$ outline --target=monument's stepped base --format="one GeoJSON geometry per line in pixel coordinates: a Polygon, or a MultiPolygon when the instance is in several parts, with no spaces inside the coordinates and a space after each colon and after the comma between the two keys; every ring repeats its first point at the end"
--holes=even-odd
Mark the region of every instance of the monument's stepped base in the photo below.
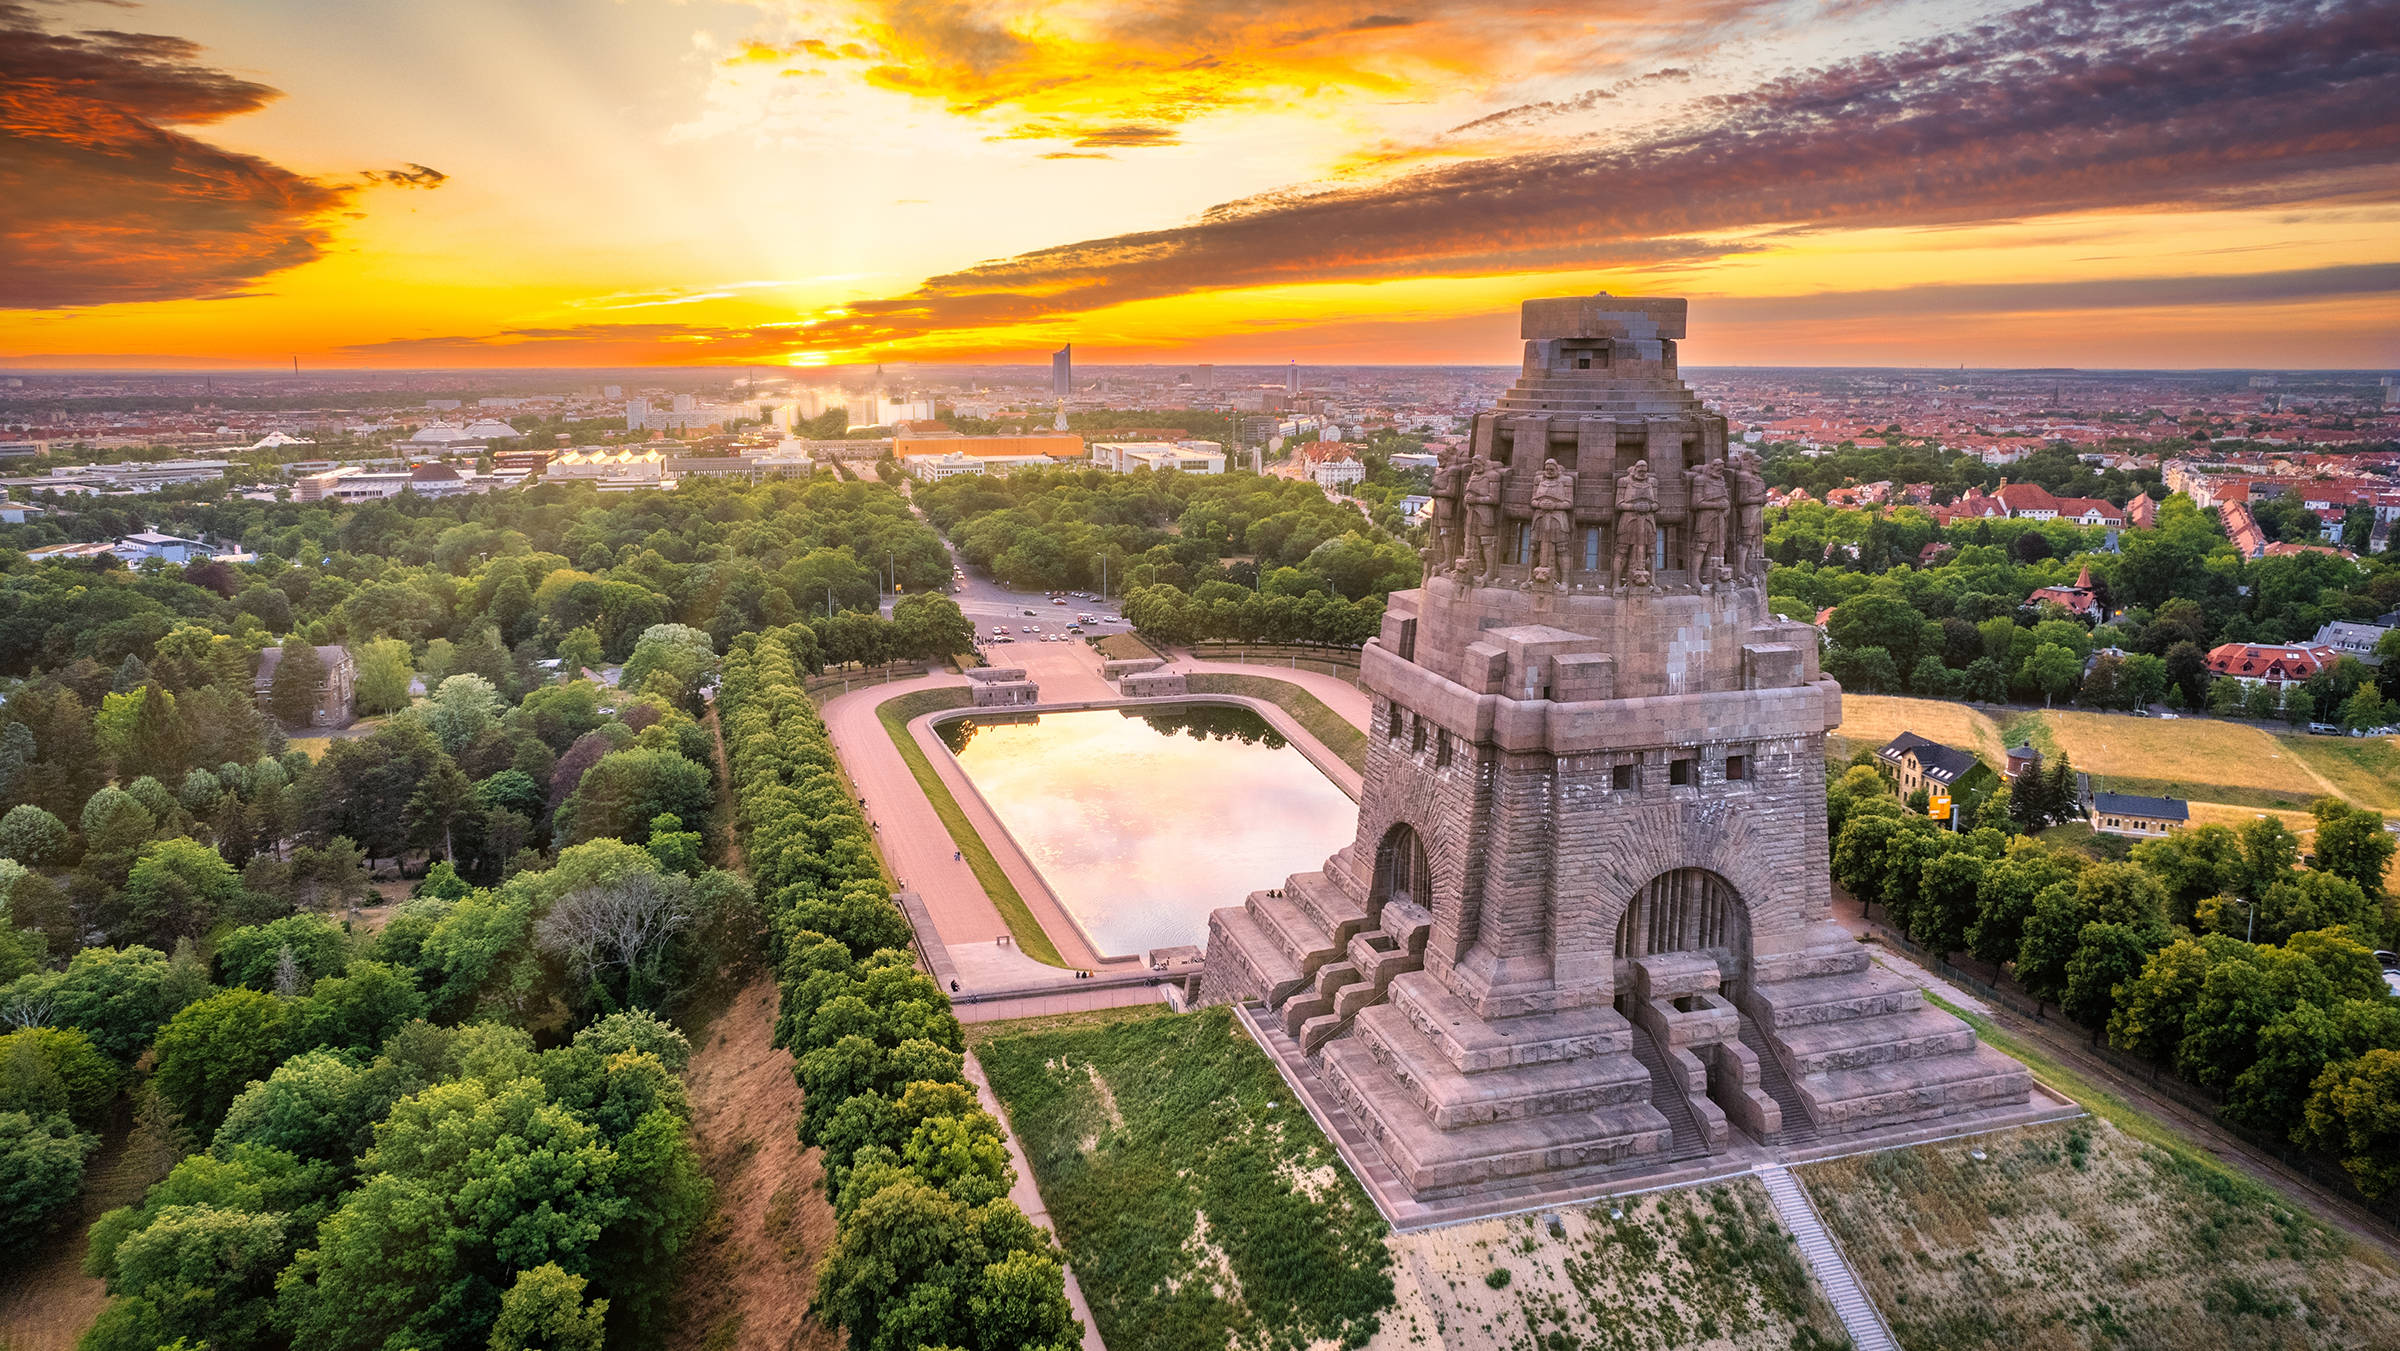
{"type": "Polygon", "coordinates": [[[1381,633],[1362,652],[1360,683],[1373,699],[1358,833],[1320,872],[1301,874],[1212,915],[1201,1002],[1238,1002],[1319,1115],[1366,1159],[1367,1184],[1454,1208],[1679,1170],[1729,1150],[1900,1134],[2004,1117],[2027,1102],[2031,1078],[1830,924],[1823,738],[1841,719],[1839,688],[1819,672],[1817,633],[1772,614],[1764,592],[1763,477],[1675,374],[1685,308],[1680,300],[1595,296],[1527,303],[1523,378],[1473,429],[1471,465],[1450,457],[1437,470],[1426,583],[1389,597],[1381,633]]]}

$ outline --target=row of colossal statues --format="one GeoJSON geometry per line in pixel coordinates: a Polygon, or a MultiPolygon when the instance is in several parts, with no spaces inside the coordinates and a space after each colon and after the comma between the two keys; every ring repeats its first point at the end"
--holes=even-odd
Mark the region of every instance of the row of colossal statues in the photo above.
{"type": "MultiPolygon", "coordinates": [[[[1765,577],[1764,514],[1768,491],[1757,455],[1739,449],[1723,460],[1710,460],[1683,472],[1687,494],[1686,569],[1695,584],[1706,586],[1765,577]]],[[[1455,450],[1444,453],[1433,472],[1431,523],[1425,557],[1428,568],[1487,582],[1498,566],[1503,503],[1513,466],[1455,450]]],[[[1657,540],[1658,482],[1646,460],[1639,460],[1615,479],[1608,584],[1612,589],[1652,586],[1657,540]]],[[[1566,589],[1577,474],[1564,471],[1555,459],[1545,459],[1532,482],[1530,523],[1533,568],[1529,583],[1566,589]]]]}

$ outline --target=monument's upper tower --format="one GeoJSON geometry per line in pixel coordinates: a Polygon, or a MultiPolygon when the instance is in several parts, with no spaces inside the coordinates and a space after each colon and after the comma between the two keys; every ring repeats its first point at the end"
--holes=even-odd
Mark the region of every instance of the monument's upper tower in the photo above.
{"type": "Polygon", "coordinates": [[[1259,999],[1314,1062],[1326,1100],[1354,1120],[1419,1197],[1514,1178],[1554,1178],[1721,1146],[1731,1122],[1767,1139],[1793,1129],[1849,1130],[2025,1098],[2025,1074],[1892,978],[1870,971],[1855,942],[1830,920],[1822,744],[1840,718],[1839,688],[1819,674],[1815,628],[1769,612],[1763,585],[1765,484],[1754,455],[1727,447],[1726,426],[1675,375],[1684,300],[1598,296],[1527,302],[1523,376],[1435,471],[1423,587],[1390,596],[1381,633],[1362,653],[1360,685],[1373,697],[1365,797],[1355,842],[1315,872],[1213,916],[1203,999],[1259,999]]]}

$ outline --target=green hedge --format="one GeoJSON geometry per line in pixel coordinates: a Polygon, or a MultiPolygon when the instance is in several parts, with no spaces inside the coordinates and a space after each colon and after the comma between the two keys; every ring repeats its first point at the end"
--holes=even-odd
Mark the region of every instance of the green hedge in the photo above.
{"type": "Polygon", "coordinates": [[[963,1074],[964,1037],[943,993],[906,950],[910,932],[876,864],[869,825],[839,775],[833,749],[785,634],[772,630],[739,639],[726,659],[720,700],[740,828],[755,883],[771,923],[771,948],[783,992],[775,1039],[792,1051],[804,1101],[799,1137],[820,1148],[837,1219],[835,1242],[820,1270],[812,1310],[847,1331],[860,1351],[906,1351],[928,1345],[984,1351],[1077,1347],[1082,1333],[1064,1294],[1062,1263],[1052,1240],[1005,1198],[1015,1179],[997,1122],[981,1109],[963,1074]]]}

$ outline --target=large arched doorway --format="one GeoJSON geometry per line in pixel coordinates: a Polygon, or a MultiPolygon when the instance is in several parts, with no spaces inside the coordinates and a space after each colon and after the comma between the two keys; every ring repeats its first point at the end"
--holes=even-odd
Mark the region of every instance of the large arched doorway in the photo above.
{"type": "Polygon", "coordinates": [[[1421,839],[1410,825],[1400,822],[1388,830],[1377,848],[1370,900],[1371,912],[1379,913],[1385,901],[1397,900],[1431,911],[1431,880],[1429,860],[1421,839]]]}
{"type": "Polygon", "coordinates": [[[1618,922],[1614,951],[1619,962],[1667,952],[1704,951],[1716,954],[1730,977],[1737,976],[1749,950],[1748,916],[1738,893],[1722,876],[1702,868],[1681,868],[1660,875],[1636,893],[1618,922]]]}

